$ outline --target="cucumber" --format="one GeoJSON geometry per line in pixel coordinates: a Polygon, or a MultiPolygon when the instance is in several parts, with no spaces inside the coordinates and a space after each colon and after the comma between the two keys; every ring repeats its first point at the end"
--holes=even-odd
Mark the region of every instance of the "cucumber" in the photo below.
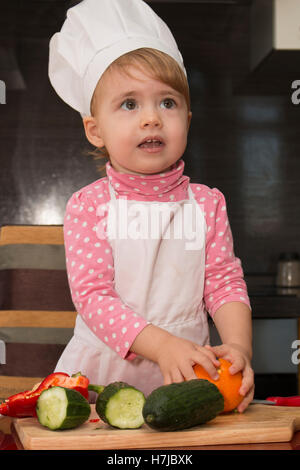
{"type": "Polygon", "coordinates": [[[97,397],[96,404],[96,412],[103,421],[113,427],[121,429],[136,429],[142,426],[144,422],[142,411],[146,399],[143,393],[134,387],[124,382],[113,382],[105,387],[102,393],[97,397]]]}
{"type": "Polygon", "coordinates": [[[93,384],[89,384],[88,386],[88,390],[91,391],[96,392],[98,394],[102,393],[105,387],[106,386],[97,385],[93,384]]]}
{"type": "Polygon", "coordinates": [[[145,421],[148,426],[156,430],[163,431],[175,431],[199,425],[207,422],[215,418],[224,408],[224,400],[223,396],[215,385],[207,380],[203,379],[192,379],[192,380],[179,383],[173,383],[169,385],[164,385],[154,390],[147,398],[143,410],[143,416],[145,421]]]}
{"type": "Polygon", "coordinates": [[[38,399],[36,409],[38,419],[40,424],[52,430],[61,430],[74,428],[82,424],[89,418],[91,411],[90,405],[86,398],[81,395],[81,393],[73,389],[64,388],[58,386],[54,386],[42,392],[38,399]]]}

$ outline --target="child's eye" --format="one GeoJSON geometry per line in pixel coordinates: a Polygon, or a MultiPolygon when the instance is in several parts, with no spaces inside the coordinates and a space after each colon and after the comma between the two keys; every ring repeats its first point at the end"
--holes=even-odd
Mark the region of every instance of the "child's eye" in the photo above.
{"type": "Polygon", "coordinates": [[[170,98],[167,98],[162,101],[161,106],[167,108],[165,109],[170,109],[174,107],[175,107],[176,104],[174,100],[170,98]]]}
{"type": "Polygon", "coordinates": [[[136,101],[133,99],[127,99],[121,104],[121,108],[122,108],[126,110],[134,110],[136,106],[136,101]]]}

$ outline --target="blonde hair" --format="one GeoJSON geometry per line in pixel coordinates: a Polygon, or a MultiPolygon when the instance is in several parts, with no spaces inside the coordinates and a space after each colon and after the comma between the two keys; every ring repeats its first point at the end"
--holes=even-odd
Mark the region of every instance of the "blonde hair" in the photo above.
{"type": "MultiPolygon", "coordinates": [[[[178,63],[170,56],[158,50],[150,48],[141,48],[129,52],[121,56],[113,62],[109,66],[103,74],[117,67],[121,69],[130,76],[129,69],[128,71],[129,66],[133,66],[147,72],[151,78],[161,81],[177,91],[184,97],[187,107],[188,113],[191,107],[189,87],[186,75],[178,63]]],[[[88,153],[98,160],[109,159],[108,151],[104,148],[98,148],[88,153]]],[[[91,100],[90,110],[93,117],[94,111],[97,86],[91,100]]],[[[105,164],[97,168],[102,172],[105,168],[105,164]]]]}

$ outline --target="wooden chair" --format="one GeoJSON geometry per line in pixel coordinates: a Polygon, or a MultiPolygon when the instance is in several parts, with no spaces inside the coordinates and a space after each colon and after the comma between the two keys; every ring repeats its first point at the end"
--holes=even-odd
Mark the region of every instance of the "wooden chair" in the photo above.
{"type": "Polygon", "coordinates": [[[62,226],[29,226],[16,225],[2,227],[0,233],[0,339],[2,343],[2,359],[3,357],[3,343],[5,343],[5,364],[0,364],[0,400],[20,391],[31,389],[33,385],[52,372],[62,352],[72,335],[75,324],[76,312],[70,294],[65,264],[65,258],[62,226]]]}

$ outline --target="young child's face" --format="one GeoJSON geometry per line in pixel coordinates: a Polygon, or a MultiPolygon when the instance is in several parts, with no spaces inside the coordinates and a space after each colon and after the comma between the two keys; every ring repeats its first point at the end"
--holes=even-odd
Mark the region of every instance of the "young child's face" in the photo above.
{"type": "Polygon", "coordinates": [[[174,89],[160,81],[153,79],[136,67],[131,66],[129,70],[130,76],[117,67],[112,68],[103,75],[97,87],[95,99],[94,116],[85,118],[84,125],[88,140],[97,147],[105,146],[109,154],[111,164],[118,171],[133,174],[150,174],[159,173],[166,170],[182,156],[186,147],[188,131],[191,115],[188,111],[184,97],[174,89]]]}

